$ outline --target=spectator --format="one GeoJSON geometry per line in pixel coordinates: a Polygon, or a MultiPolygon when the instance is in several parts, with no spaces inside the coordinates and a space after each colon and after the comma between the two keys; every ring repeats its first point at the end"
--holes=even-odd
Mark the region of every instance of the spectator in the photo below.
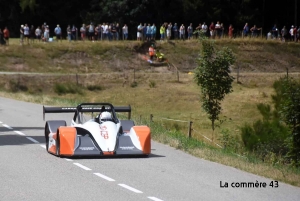
{"type": "Polygon", "coordinates": [[[21,25],[20,30],[20,45],[23,45],[24,39],[24,25],[21,25]]]}
{"type": "Polygon", "coordinates": [[[142,34],[142,40],[145,41],[146,39],[147,29],[147,25],[148,24],[144,23],[142,34]]]}
{"type": "Polygon", "coordinates": [[[106,39],[108,40],[108,24],[107,23],[103,23],[104,27],[103,25],[103,40],[107,40],[106,39]]]}
{"type": "Polygon", "coordinates": [[[297,30],[296,39],[297,43],[299,41],[300,37],[300,25],[297,30]]]}
{"type": "Polygon", "coordinates": [[[122,27],[123,36],[123,40],[127,40],[128,38],[128,28],[127,24],[124,24],[123,29],[122,27]]]}
{"type": "Polygon", "coordinates": [[[45,28],[43,39],[44,39],[44,42],[48,42],[49,40],[50,34],[49,32],[49,28],[48,24],[45,28]]]}
{"type": "Polygon", "coordinates": [[[243,29],[243,33],[242,31],[243,35],[242,33],[243,37],[247,37],[249,32],[249,28],[248,23],[246,23],[243,29]]]}
{"type": "Polygon", "coordinates": [[[179,29],[179,38],[183,40],[185,40],[185,28],[184,24],[182,24],[179,29]]]}
{"type": "Polygon", "coordinates": [[[117,40],[117,34],[116,25],[113,23],[111,26],[111,30],[112,40],[117,40]]]}
{"type": "Polygon", "coordinates": [[[173,30],[174,39],[177,40],[178,38],[178,28],[177,23],[174,23],[173,30]]]}
{"type": "Polygon", "coordinates": [[[233,37],[233,33],[234,29],[231,23],[228,30],[228,35],[231,40],[233,37]]]}
{"type": "Polygon", "coordinates": [[[258,37],[258,31],[261,29],[256,27],[258,26],[254,25],[250,30],[252,34],[250,35],[253,37],[258,37]]]}
{"type": "Polygon", "coordinates": [[[138,24],[137,31],[137,40],[140,41],[142,40],[142,37],[143,27],[141,22],[139,26],[138,24]]]}
{"type": "Polygon", "coordinates": [[[167,26],[166,34],[167,36],[167,40],[170,40],[171,38],[172,27],[172,23],[170,22],[167,26]]]}
{"type": "Polygon", "coordinates": [[[37,40],[40,42],[42,33],[42,31],[39,26],[38,26],[36,30],[35,31],[35,35],[37,40]]]}
{"type": "Polygon", "coordinates": [[[191,22],[187,29],[188,36],[188,40],[192,39],[193,33],[193,29],[192,24],[191,22]]]}
{"type": "Polygon", "coordinates": [[[210,38],[214,38],[215,32],[215,26],[213,22],[212,21],[210,27],[209,25],[210,34],[210,38]]]}
{"type": "Polygon", "coordinates": [[[119,40],[120,36],[120,31],[121,29],[119,23],[116,23],[116,40],[119,40]]]}
{"type": "Polygon", "coordinates": [[[31,25],[30,32],[30,39],[31,43],[34,43],[35,37],[35,29],[33,25],[31,25]]]}
{"type": "Polygon", "coordinates": [[[292,42],[294,39],[294,26],[292,25],[290,31],[289,29],[290,39],[292,42]]]}
{"type": "Polygon", "coordinates": [[[6,43],[6,45],[10,45],[9,44],[10,33],[7,27],[5,27],[5,29],[3,31],[3,36],[6,43]]]}
{"type": "Polygon", "coordinates": [[[67,34],[68,41],[71,42],[71,38],[72,40],[71,35],[71,29],[70,25],[68,25],[66,30],[67,34]]]}
{"type": "Polygon", "coordinates": [[[151,40],[151,35],[152,31],[150,23],[149,23],[147,27],[146,28],[146,40],[149,41],[151,40]]]}
{"type": "Polygon", "coordinates": [[[81,40],[84,41],[85,41],[86,35],[86,28],[85,24],[82,24],[82,27],[80,28],[81,40]]]}
{"type": "Polygon", "coordinates": [[[154,22],[151,28],[152,32],[151,36],[152,34],[151,39],[154,40],[156,39],[156,33],[157,31],[155,23],[154,22]]]}
{"type": "Polygon", "coordinates": [[[293,30],[294,40],[296,43],[297,41],[297,26],[295,26],[293,30]]]}
{"type": "Polygon", "coordinates": [[[281,31],[282,40],[284,43],[287,39],[287,36],[288,32],[285,26],[284,25],[281,31]]]}
{"type": "Polygon", "coordinates": [[[221,36],[221,25],[218,20],[217,23],[215,25],[215,34],[219,39],[221,36]]]}
{"type": "Polygon", "coordinates": [[[224,26],[222,22],[220,25],[220,38],[223,38],[224,32],[224,26]]]}
{"type": "Polygon", "coordinates": [[[160,28],[160,35],[161,35],[160,39],[162,42],[165,38],[165,26],[163,23],[160,28]]]}
{"type": "Polygon", "coordinates": [[[56,38],[57,42],[59,39],[62,43],[62,35],[61,37],[62,33],[61,28],[59,24],[57,24],[57,26],[54,30],[54,31],[56,38]]]}
{"type": "MultiPolygon", "coordinates": [[[[72,36],[72,40],[77,40],[77,29],[75,25],[73,24],[71,31],[72,36]]],[[[93,40],[94,40],[94,39],[93,38],[93,40]]]]}
{"type": "Polygon", "coordinates": [[[0,29],[0,43],[1,45],[5,45],[4,35],[1,28],[0,29]]]}
{"type": "Polygon", "coordinates": [[[278,30],[276,25],[275,23],[272,29],[272,35],[273,39],[277,39],[278,35],[278,30]]]}
{"type": "Polygon", "coordinates": [[[205,22],[202,24],[202,33],[206,36],[207,36],[207,32],[208,28],[205,22]]]}
{"type": "Polygon", "coordinates": [[[91,22],[89,26],[88,25],[89,38],[93,43],[94,41],[95,31],[95,27],[93,23],[91,22]]]}
{"type": "Polygon", "coordinates": [[[29,43],[30,30],[27,24],[25,24],[24,29],[24,37],[27,42],[28,45],[29,43]]]}
{"type": "Polygon", "coordinates": [[[271,31],[273,30],[270,30],[267,35],[267,40],[271,40],[272,39],[272,35],[271,31]]]}
{"type": "Polygon", "coordinates": [[[195,28],[196,32],[196,38],[198,38],[200,33],[202,29],[202,25],[200,22],[199,25],[195,28]]]}

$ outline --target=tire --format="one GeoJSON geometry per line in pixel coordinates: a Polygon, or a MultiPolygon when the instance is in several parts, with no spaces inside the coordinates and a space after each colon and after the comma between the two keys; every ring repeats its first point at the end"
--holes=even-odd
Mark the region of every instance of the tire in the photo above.
{"type": "Polygon", "coordinates": [[[56,147],[56,155],[60,157],[60,144],[59,137],[59,133],[57,134],[56,147]]]}
{"type": "Polygon", "coordinates": [[[46,123],[45,130],[45,136],[46,150],[48,153],[48,150],[49,146],[48,148],[49,142],[49,134],[50,132],[47,124],[46,123]]]}

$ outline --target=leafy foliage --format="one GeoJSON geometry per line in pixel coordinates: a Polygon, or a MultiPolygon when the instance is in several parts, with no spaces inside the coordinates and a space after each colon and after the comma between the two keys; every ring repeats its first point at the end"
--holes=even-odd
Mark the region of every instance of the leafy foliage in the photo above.
{"type": "Polygon", "coordinates": [[[219,115],[221,112],[221,101],[226,97],[224,96],[232,91],[232,83],[234,79],[230,74],[230,65],[234,63],[235,58],[232,52],[229,48],[225,47],[217,52],[216,50],[213,41],[205,39],[201,39],[202,49],[198,61],[199,66],[195,70],[194,79],[197,85],[201,86],[201,98],[203,103],[202,106],[204,110],[207,114],[212,123],[212,129],[215,130],[215,121],[219,119],[219,115]]]}
{"type": "Polygon", "coordinates": [[[273,157],[285,156],[294,166],[300,166],[300,82],[284,77],[274,83],[275,95],[271,96],[274,104],[275,108],[272,112],[270,105],[260,104],[257,107],[263,117],[263,120],[258,120],[251,126],[247,124],[242,127],[242,139],[246,148],[251,151],[253,151],[263,159],[267,158],[271,152],[273,157]]]}
{"type": "Polygon", "coordinates": [[[285,145],[285,141],[289,134],[289,129],[285,125],[280,122],[278,118],[273,119],[269,119],[265,116],[270,116],[270,114],[260,113],[264,116],[264,120],[259,120],[254,122],[252,126],[248,124],[244,125],[241,129],[242,133],[242,139],[245,146],[247,150],[255,152],[260,158],[264,160],[268,153],[273,153],[278,156],[286,154],[288,150],[285,145]]]}
{"type": "Polygon", "coordinates": [[[286,77],[281,79],[276,83],[274,85],[275,91],[276,89],[277,96],[273,96],[273,100],[280,100],[280,104],[276,105],[279,110],[280,118],[290,127],[291,133],[287,140],[287,144],[289,151],[287,157],[292,160],[292,161],[296,166],[300,166],[300,82],[286,77]]]}

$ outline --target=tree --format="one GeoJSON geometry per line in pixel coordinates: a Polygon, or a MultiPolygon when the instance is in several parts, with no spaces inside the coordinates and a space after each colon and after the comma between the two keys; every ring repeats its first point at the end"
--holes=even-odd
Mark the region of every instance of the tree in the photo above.
{"type": "MultiPolygon", "coordinates": [[[[290,128],[291,134],[287,141],[287,145],[289,150],[287,157],[291,160],[293,164],[299,167],[300,165],[300,82],[286,77],[279,80],[279,82],[273,85],[277,94],[281,94],[280,103],[278,106],[280,115],[283,120],[290,128]]],[[[273,98],[278,100],[278,96],[274,96],[273,98]]]]}
{"type": "Polygon", "coordinates": [[[230,74],[230,65],[234,63],[235,58],[231,50],[227,46],[218,51],[215,48],[214,41],[204,38],[200,39],[202,47],[198,61],[199,66],[195,69],[194,80],[196,81],[197,85],[201,87],[201,91],[202,107],[208,115],[208,117],[211,121],[212,130],[215,131],[215,121],[219,119],[219,115],[221,112],[221,101],[224,99],[225,95],[232,92],[232,83],[234,79],[230,74]]]}

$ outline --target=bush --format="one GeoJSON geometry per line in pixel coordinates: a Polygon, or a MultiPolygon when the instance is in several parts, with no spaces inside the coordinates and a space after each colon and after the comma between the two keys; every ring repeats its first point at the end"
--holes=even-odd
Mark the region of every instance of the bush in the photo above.
{"type": "Polygon", "coordinates": [[[156,86],[156,82],[151,80],[149,82],[149,87],[151,88],[155,88],[156,86]]]}
{"type": "Polygon", "coordinates": [[[249,151],[253,151],[259,156],[263,159],[271,152],[277,155],[283,155],[287,153],[287,148],[285,144],[285,141],[289,135],[289,130],[286,126],[282,124],[277,120],[267,121],[258,120],[251,126],[246,124],[241,130],[242,132],[242,139],[245,146],[249,151]]]}
{"type": "Polygon", "coordinates": [[[10,80],[9,83],[9,89],[13,92],[17,92],[21,91],[25,92],[28,91],[28,87],[27,86],[20,83],[19,81],[15,82],[14,80],[10,80]]]}
{"type": "Polygon", "coordinates": [[[132,82],[130,86],[133,88],[137,87],[138,85],[139,84],[135,81],[133,82],[132,82]]]}
{"type": "Polygon", "coordinates": [[[239,143],[236,138],[235,138],[231,135],[230,134],[228,129],[222,129],[221,133],[221,137],[219,139],[222,145],[223,149],[231,150],[235,152],[237,152],[238,148],[240,147],[239,144],[239,143]]]}
{"type": "Polygon", "coordinates": [[[90,91],[101,91],[103,88],[101,86],[97,85],[91,85],[87,86],[87,89],[90,91]]]}
{"type": "Polygon", "coordinates": [[[70,93],[73,94],[83,94],[83,93],[79,85],[69,84],[62,84],[56,83],[54,86],[54,91],[59,95],[70,93]]]}

